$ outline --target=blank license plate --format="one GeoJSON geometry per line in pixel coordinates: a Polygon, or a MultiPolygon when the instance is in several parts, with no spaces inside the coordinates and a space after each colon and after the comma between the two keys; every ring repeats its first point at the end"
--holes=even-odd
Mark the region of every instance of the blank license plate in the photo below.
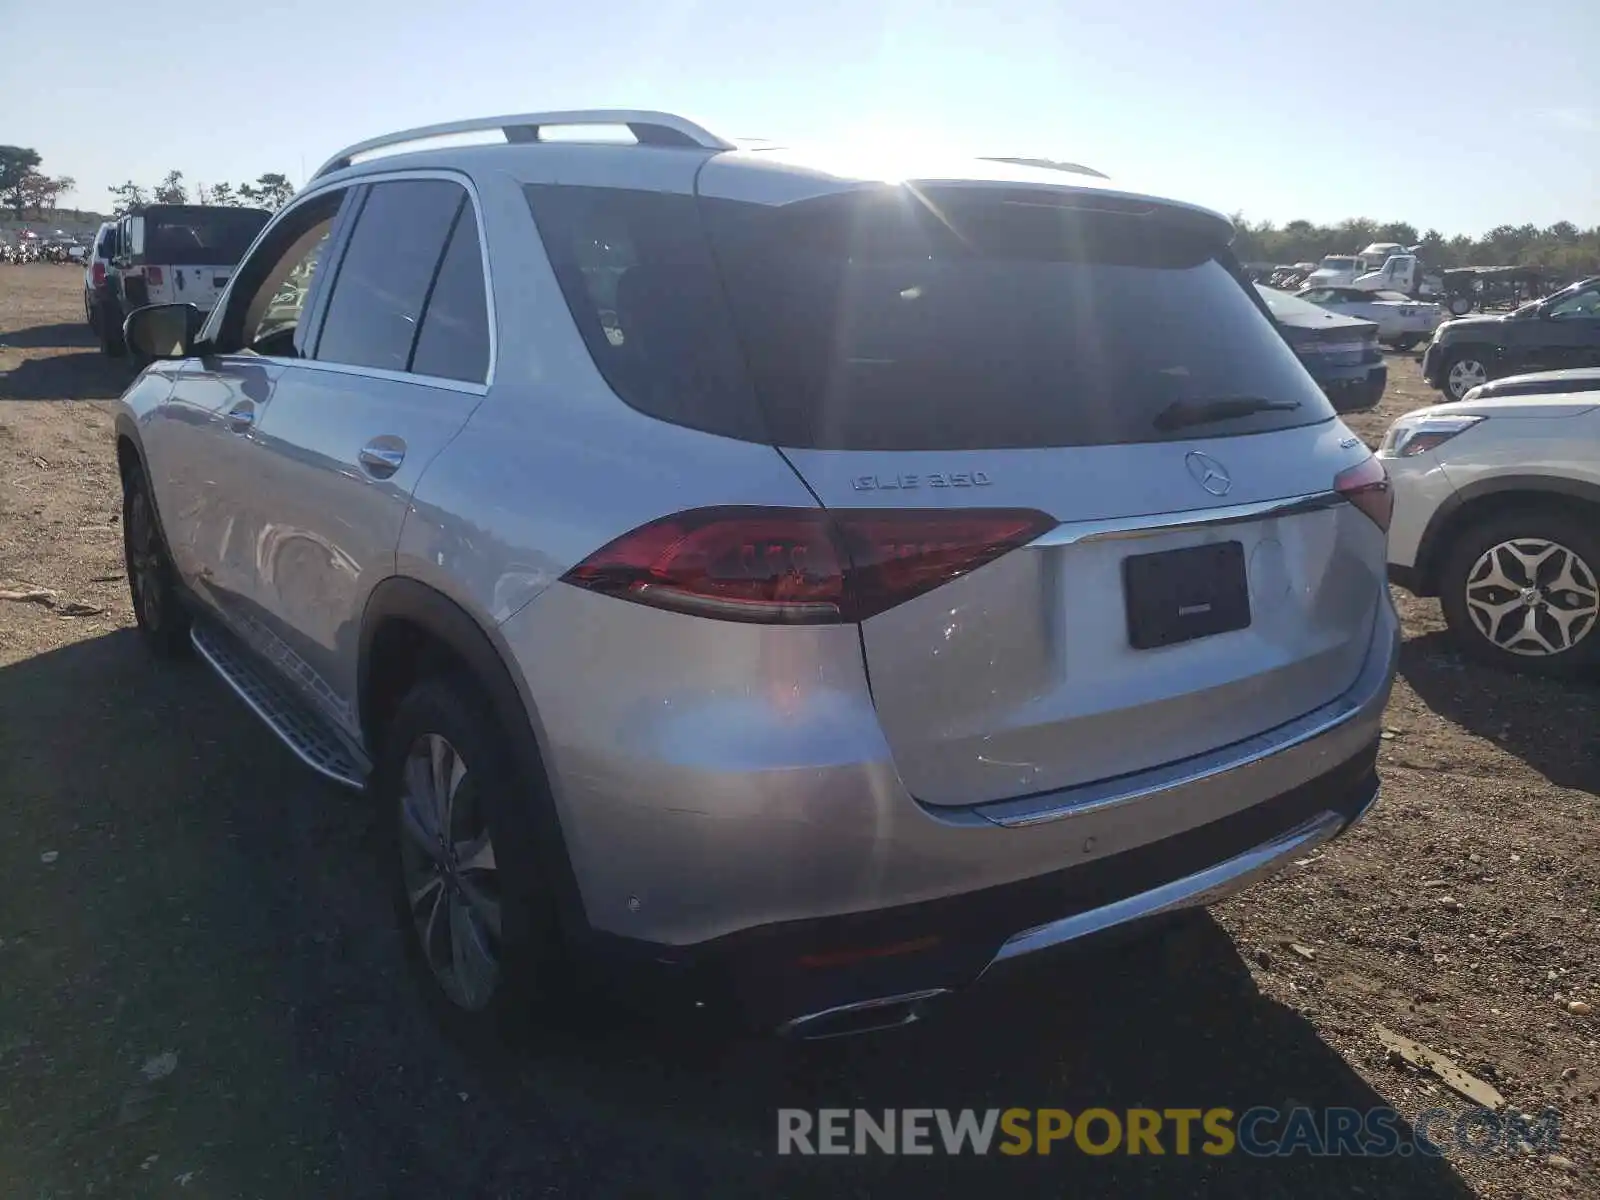
{"type": "Polygon", "coordinates": [[[1151,649],[1248,627],[1251,621],[1247,575],[1242,544],[1236,540],[1127,558],[1122,563],[1129,642],[1136,649],[1151,649]]]}

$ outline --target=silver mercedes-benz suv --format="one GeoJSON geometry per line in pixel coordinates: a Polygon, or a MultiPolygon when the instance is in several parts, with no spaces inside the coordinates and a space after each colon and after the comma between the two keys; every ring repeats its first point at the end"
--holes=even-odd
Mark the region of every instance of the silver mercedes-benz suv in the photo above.
{"type": "Polygon", "coordinates": [[[1384,468],[1337,418],[1236,268],[1224,217],[1077,173],[1000,161],[906,162],[739,146],[669,114],[611,111],[519,115],[408,131],[344,150],[262,231],[208,318],[172,304],[131,313],[124,334],[147,366],[116,415],[129,573],[139,625],[159,653],[192,646],[311,768],[372,795],[392,824],[395,895],[424,977],[468,1024],[517,1014],[589,963],[631,965],[770,1027],[815,1037],[902,1023],[995,964],[1226,895],[1349,827],[1376,798],[1375,745],[1398,642],[1384,571],[1390,500],[1384,468]]]}

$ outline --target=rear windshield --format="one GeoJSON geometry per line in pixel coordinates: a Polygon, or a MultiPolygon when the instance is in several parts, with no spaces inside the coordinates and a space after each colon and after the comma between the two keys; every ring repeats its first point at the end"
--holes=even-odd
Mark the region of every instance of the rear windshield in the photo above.
{"type": "Polygon", "coordinates": [[[1220,259],[1216,235],[1138,210],[1064,209],[1046,193],[948,188],[834,196],[779,207],[648,193],[534,185],[529,200],[570,308],[602,373],[624,401],[654,416],[719,433],[803,449],[966,449],[1087,445],[1262,432],[1327,420],[1333,412],[1258,305],[1220,259]],[[1212,420],[1202,430],[1156,420],[1164,412],[1219,401],[1262,399],[1273,407],[1212,420]]]}
{"type": "Polygon", "coordinates": [[[181,206],[148,209],[145,213],[144,256],[145,262],[167,265],[232,265],[238,262],[271,216],[264,210],[228,207],[181,206]]]}

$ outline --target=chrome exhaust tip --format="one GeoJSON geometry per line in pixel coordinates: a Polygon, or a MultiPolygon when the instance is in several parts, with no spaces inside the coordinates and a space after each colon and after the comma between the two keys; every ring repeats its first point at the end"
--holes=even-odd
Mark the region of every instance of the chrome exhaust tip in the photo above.
{"type": "Polygon", "coordinates": [[[796,1040],[820,1040],[858,1035],[906,1026],[920,1019],[930,1001],[950,993],[948,988],[933,988],[914,992],[876,998],[833,1007],[791,1019],[778,1027],[778,1035],[796,1040]]]}

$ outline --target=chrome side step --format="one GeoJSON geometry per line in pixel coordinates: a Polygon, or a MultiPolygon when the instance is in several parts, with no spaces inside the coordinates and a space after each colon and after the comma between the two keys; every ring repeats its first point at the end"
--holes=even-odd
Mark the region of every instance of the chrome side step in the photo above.
{"type": "Polygon", "coordinates": [[[196,620],[190,638],[201,657],[304,764],[335,783],[357,790],[363,789],[371,765],[331,730],[326,721],[312,711],[309,706],[259,668],[234,636],[207,621],[196,620]]]}

